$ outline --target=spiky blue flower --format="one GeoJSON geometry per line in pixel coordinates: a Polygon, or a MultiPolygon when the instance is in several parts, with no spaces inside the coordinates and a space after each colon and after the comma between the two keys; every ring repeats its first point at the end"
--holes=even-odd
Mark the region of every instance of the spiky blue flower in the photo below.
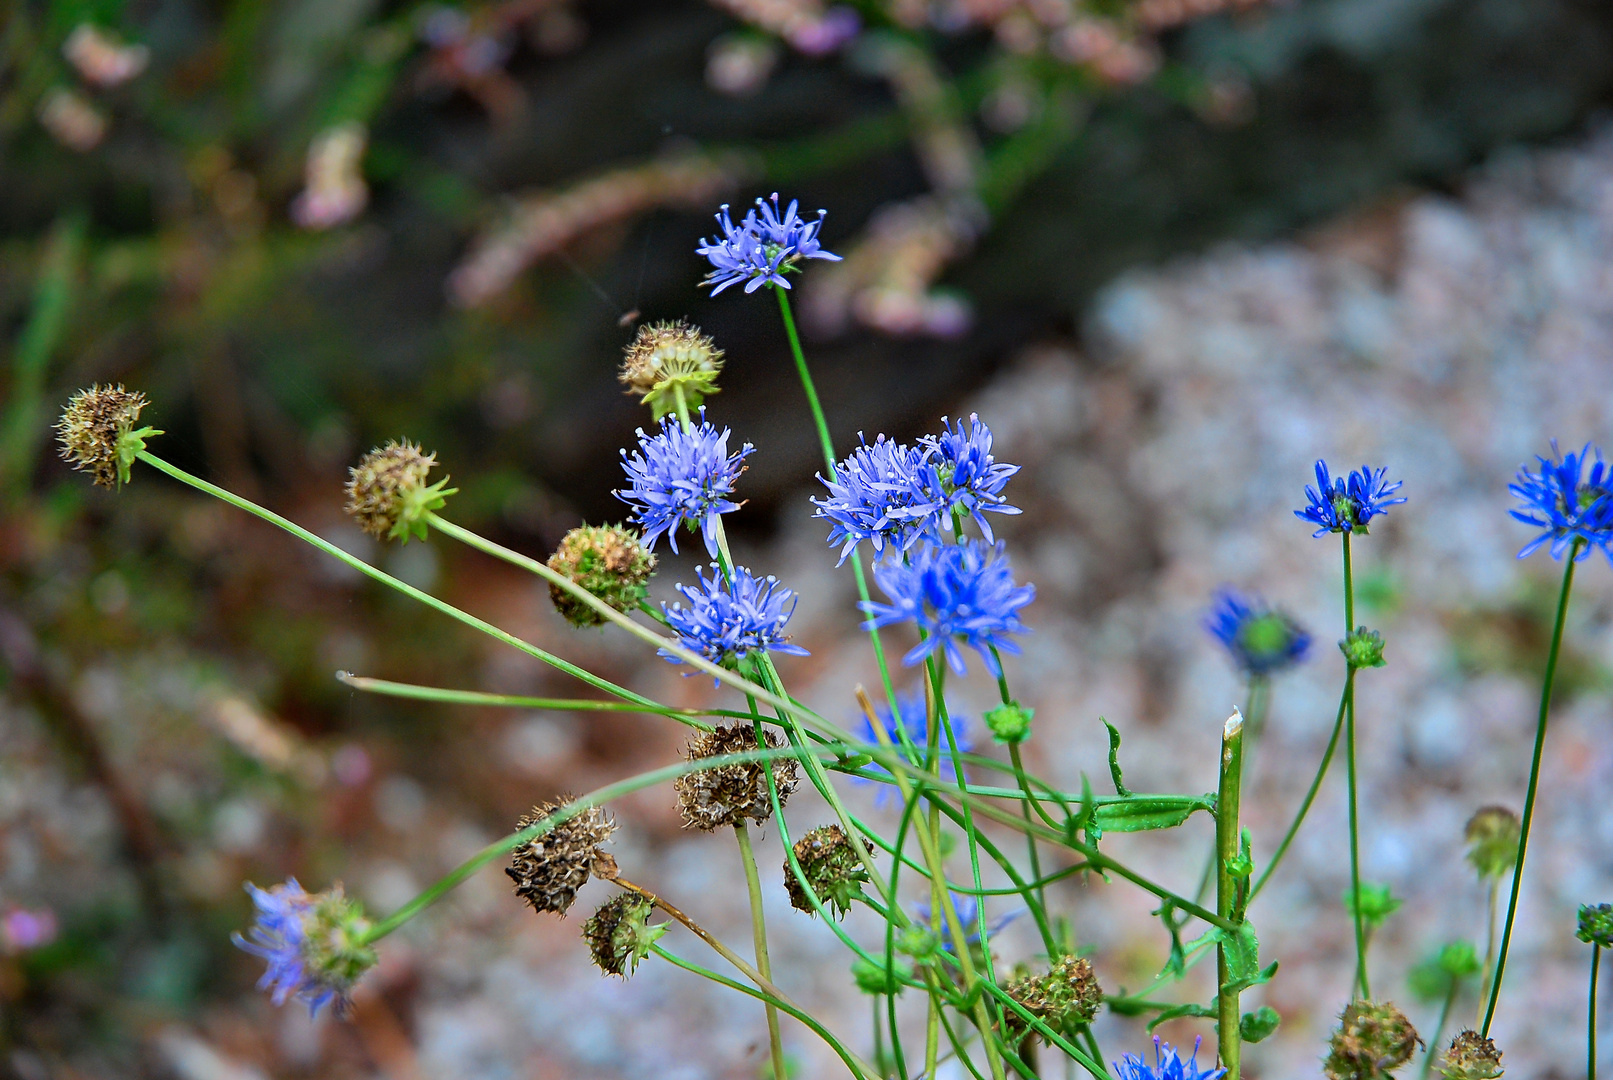
{"type": "Polygon", "coordinates": [[[1524,558],[1548,543],[1552,558],[1559,559],[1576,541],[1581,545],[1577,558],[1584,559],[1598,546],[1613,561],[1613,472],[1602,459],[1601,450],[1588,444],[1578,453],[1561,454],[1556,440],[1552,441],[1553,458],[1537,456],[1540,468],[1536,473],[1522,467],[1508,490],[1524,504],[1510,513],[1516,520],[1544,530],[1521,550],[1518,557],[1524,558]]]}
{"type": "Polygon", "coordinates": [[[811,499],[818,508],[814,515],[832,523],[828,543],[841,545],[840,560],[841,565],[860,541],[870,541],[877,555],[883,553],[887,545],[904,552],[937,520],[940,508],[935,492],[924,487],[925,453],[919,449],[888,439],[881,433],[871,445],[865,441],[837,466],[835,480],[818,477],[828,490],[827,497],[811,499]]]}
{"type": "MultiPolygon", "coordinates": [[[[921,687],[910,692],[897,694],[895,713],[887,703],[876,706],[876,714],[894,751],[919,768],[923,766],[928,755],[928,715],[926,698],[921,687]],[[908,753],[901,736],[904,730],[914,750],[908,753]]],[[[961,753],[973,750],[965,718],[949,710],[948,715],[953,740],[961,753]]],[[[937,762],[937,775],[949,780],[956,776],[950,753],[951,745],[941,733],[937,762]]],[[[858,733],[862,741],[876,746],[883,745],[872,723],[865,713],[860,720],[858,733]]],[[[877,804],[883,804],[894,790],[890,784],[880,783],[875,799],[877,804]]],[[[865,767],[865,771],[888,776],[890,771],[875,762],[865,767]]],[[[875,782],[863,779],[862,784],[875,782]]]]}
{"type": "Polygon", "coordinates": [[[348,990],[377,959],[365,939],[371,925],[358,904],[344,896],[339,886],[318,894],[308,894],[293,877],[266,890],[249,883],[245,886],[256,908],[256,920],[246,936],[232,933],[232,941],[238,947],[265,960],[267,967],[257,986],[270,991],[271,999],[278,1007],[292,995],[308,1004],[311,1015],[327,1004],[344,1007],[348,990]]]}
{"type": "Polygon", "coordinates": [[[716,218],[721,231],[715,239],[703,239],[696,251],[710,262],[713,268],[702,283],[712,287],[713,297],[732,285],[744,282],[747,294],[767,284],[787,289],[791,287],[784,275],[804,259],[821,259],[839,261],[840,257],[821,249],[818,235],[826,212],[820,209],[817,219],[809,221],[798,214],[798,202],[794,199],[781,212],[777,192],[766,199],[757,198],[755,206],[736,225],[732,220],[728,204],[723,204],[716,218]]]}
{"type": "Polygon", "coordinates": [[[1228,587],[1217,591],[1213,608],[1205,620],[1206,630],[1225,646],[1238,666],[1249,676],[1267,676],[1304,661],[1311,643],[1311,636],[1285,613],[1228,587]]]}
{"type": "Polygon", "coordinates": [[[1332,533],[1367,533],[1371,518],[1386,513],[1388,507],[1405,503],[1406,497],[1390,498],[1403,486],[1400,480],[1390,485],[1385,482],[1386,468],[1373,469],[1367,466],[1345,476],[1331,478],[1326,461],[1318,460],[1315,465],[1316,486],[1306,486],[1307,507],[1294,511],[1295,515],[1318,526],[1313,538],[1332,533]]]}
{"type": "Polygon", "coordinates": [[[639,446],[635,453],[621,452],[629,487],[613,493],[633,508],[633,519],[643,527],[642,544],[652,551],[658,538],[665,533],[674,552],[678,552],[676,528],[679,524],[701,531],[709,556],[717,556],[717,527],[721,514],[738,509],[740,504],[730,499],[746,458],[755,450],[749,442],[733,454],[728,453],[729,428],[719,431],[705,419],[704,409],[700,410],[700,423],[687,430],[673,417],[663,421],[661,430],[652,436],[638,429],[639,446]]]}
{"type": "MultiPolygon", "coordinates": [[[[980,901],[975,897],[953,893],[949,893],[951,903],[961,929],[965,930],[966,944],[978,944],[980,937],[980,901]]],[[[994,936],[1026,912],[1027,908],[1019,907],[1009,911],[988,922],[986,929],[988,935],[994,936]]],[[[918,921],[925,924],[932,923],[933,910],[929,904],[921,901],[913,903],[913,911],[918,921]]],[[[941,947],[948,952],[954,952],[952,938],[947,934],[944,921],[940,928],[941,947]]]]}
{"type": "Polygon", "coordinates": [[[1218,1080],[1226,1074],[1226,1068],[1202,1068],[1197,1065],[1196,1058],[1201,1040],[1196,1038],[1193,1055],[1185,1062],[1181,1060],[1177,1050],[1168,1044],[1162,1044],[1157,1035],[1154,1039],[1156,1062],[1152,1068],[1139,1055],[1127,1054],[1116,1065],[1116,1074],[1119,1080],[1218,1080]]]}
{"type": "MultiPolygon", "coordinates": [[[[805,649],[789,643],[784,630],[796,607],[797,595],[772,576],[756,577],[745,567],[733,566],[730,582],[724,580],[718,564],[712,563],[710,576],[697,569],[698,586],[679,584],[675,587],[689,603],[662,604],[667,623],[677,636],[678,643],[716,663],[729,665],[754,651],[766,650],[793,655],[809,655],[805,649]]],[[[682,661],[663,648],[659,653],[676,664],[682,661]]]]}
{"type": "Polygon", "coordinates": [[[915,665],[940,649],[953,669],[961,675],[966,669],[960,643],[975,649],[994,677],[1002,674],[992,650],[1017,654],[1020,647],[1006,635],[1027,632],[1017,612],[1035,598],[1034,585],[1015,585],[1010,563],[1001,543],[993,545],[972,539],[958,545],[922,541],[906,559],[892,556],[875,568],[874,578],[891,603],[866,602],[861,605],[870,618],[863,626],[868,629],[911,621],[928,635],[904,656],[904,664],[915,665]]]}
{"type": "Polygon", "coordinates": [[[983,513],[1019,514],[1022,510],[1007,503],[1001,491],[1021,466],[997,462],[992,453],[993,434],[975,413],[966,422],[960,419],[953,425],[943,418],[943,432],[938,436],[928,436],[923,440],[929,451],[925,459],[931,478],[931,487],[940,506],[938,528],[950,529],[952,516],[973,518],[988,542],[996,539],[983,513]]]}

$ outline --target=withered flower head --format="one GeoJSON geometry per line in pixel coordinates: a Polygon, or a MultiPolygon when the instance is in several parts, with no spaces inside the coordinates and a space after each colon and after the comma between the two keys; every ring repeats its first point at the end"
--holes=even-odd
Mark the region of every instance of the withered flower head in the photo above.
{"type": "MultiPolygon", "coordinates": [[[[847,913],[853,900],[861,893],[861,885],[869,880],[858,851],[839,825],[833,824],[811,830],[794,843],[793,852],[806,880],[824,908],[841,918],[847,913]]],[[[814,911],[810,898],[786,859],[783,869],[785,886],[794,907],[810,914],[814,911]]]]}
{"type": "Polygon", "coordinates": [[[1493,805],[1480,808],[1468,821],[1465,828],[1465,839],[1468,845],[1467,858],[1478,872],[1481,879],[1498,879],[1515,865],[1521,829],[1520,821],[1516,814],[1506,807],[1493,805]]]}
{"type": "Polygon", "coordinates": [[[110,488],[128,481],[130,467],[136,454],[144,448],[144,437],[162,433],[151,427],[135,429],[134,425],[148,401],[141,392],[125,390],[123,386],[96,385],[78,392],[71,398],[56,426],[62,457],[72,462],[75,469],[91,472],[95,485],[110,488]]]}
{"type": "MultiPolygon", "coordinates": [[[[598,807],[589,807],[548,831],[516,847],[512,853],[512,865],[505,871],[515,884],[515,892],[537,912],[549,911],[564,915],[593,871],[614,875],[614,860],[599,847],[610,839],[617,827],[598,807]]],[[[571,802],[570,796],[541,804],[517,821],[516,830],[525,830],[571,802]]]]}
{"type": "Polygon", "coordinates": [[[1329,1053],[1324,1060],[1324,1073],[1331,1080],[1382,1080],[1409,1060],[1421,1040],[1408,1018],[1392,1004],[1358,1000],[1350,1003],[1341,1014],[1339,1027],[1331,1036],[1329,1053]]]}
{"type": "Polygon", "coordinates": [[[370,452],[353,468],[346,489],[348,500],[345,511],[356,520],[364,532],[382,539],[402,539],[406,544],[411,536],[424,539],[428,533],[424,515],[443,506],[447,497],[458,490],[446,487],[447,478],[429,486],[425,481],[435,462],[435,454],[424,454],[420,447],[406,441],[393,441],[370,452]]]}
{"type": "MultiPolygon", "coordinates": [[[[549,559],[547,565],[619,611],[626,612],[637,606],[647,594],[645,584],[657,568],[656,556],[644,548],[636,531],[619,526],[583,526],[569,531],[549,559]]],[[[551,583],[549,590],[552,601],[559,613],[576,627],[600,626],[605,620],[598,612],[562,588],[551,583]]]]}
{"type": "Polygon", "coordinates": [[[676,408],[677,391],[681,388],[687,409],[694,410],[708,397],[719,391],[716,380],[722,369],[724,352],[697,328],[681,320],[641,326],[634,340],[625,350],[619,380],[651,407],[656,420],[676,408]]]}
{"type": "MultiPolygon", "coordinates": [[[[1058,960],[1047,973],[1024,976],[1011,982],[1005,989],[1013,999],[1055,1031],[1063,1031],[1073,1025],[1090,1022],[1095,1016],[1103,998],[1102,990],[1090,964],[1086,959],[1067,955],[1058,960]]],[[[1005,1010],[1005,1020],[1010,1030],[1022,1037],[1031,1029],[1021,1016],[1011,1010],[1005,1010]]]]}
{"type": "MultiPolygon", "coordinates": [[[[781,807],[798,783],[798,763],[790,758],[780,758],[770,762],[751,762],[723,765],[688,774],[677,779],[675,786],[685,826],[711,831],[725,825],[738,825],[748,818],[760,824],[771,816],[772,807],[767,780],[769,764],[781,807]]],[[[754,728],[747,724],[735,724],[696,734],[687,747],[687,758],[694,760],[761,749],[754,728]]],[[[766,748],[783,748],[784,740],[773,731],[765,731],[766,748]]]]}
{"type": "Polygon", "coordinates": [[[1504,1070],[1501,1064],[1501,1052],[1491,1040],[1468,1028],[1455,1036],[1442,1062],[1442,1072],[1446,1080],[1495,1080],[1503,1075],[1504,1070]]]}
{"type": "Polygon", "coordinates": [[[648,955],[651,947],[667,930],[667,924],[649,925],[648,920],[654,905],[638,893],[624,892],[602,905],[584,924],[583,931],[592,959],[602,972],[625,978],[633,973],[639,961],[648,955]]]}

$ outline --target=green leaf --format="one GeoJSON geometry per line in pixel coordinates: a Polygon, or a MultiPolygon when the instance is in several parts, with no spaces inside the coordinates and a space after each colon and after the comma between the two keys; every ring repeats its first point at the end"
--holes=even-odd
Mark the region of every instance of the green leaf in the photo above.
{"type": "Polygon", "coordinates": [[[1098,804],[1094,809],[1094,821],[1103,831],[1120,832],[1137,832],[1177,827],[1185,823],[1194,811],[1204,808],[1204,800],[1199,797],[1180,795],[1134,795],[1123,801],[1098,804]]]}
{"type": "Polygon", "coordinates": [[[1262,1006],[1255,1011],[1243,1014],[1239,1023],[1239,1033],[1241,1041],[1249,1043],[1257,1043],[1269,1037],[1279,1028],[1281,1017],[1271,1006],[1262,1006]]]}
{"type": "Polygon", "coordinates": [[[1213,926],[1186,948],[1189,955],[1211,944],[1223,948],[1226,957],[1228,980],[1221,989],[1228,992],[1239,992],[1252,986],[1269,982],[1279,966],[1275,961],[1263,969],[1259,967],[1259,948],[1257,936],[1251,923],[1243,922],[1233,931],[1213,926]]]}
{"type": "Polygon", "coordinates": [[[1251,851],[1251,832],[1246,828],[1241,831],[1241,841],[1240,852],[1236,857],[1226,860],[1226,868],[1229,875],[1234,878],[1246,879],[1252,875],[1253,863],[1251,851]]]}
{"type": "Polygon", "coordinates": [[[1118,751],[1121,744],[1121,736],[1117,728],[1103,717],[1099,719],[1108,730],[1109,742],[1109,763],[1112,780],[1118,794],[1124,797],[1129,797],[1133,793],[1124,785],[1122,770],[1118,760],[1118,751]]]}
{"type": "Polygon", "coordinates": [[[1214,1017],[1218,1015],[1215,1007],[1202,1005],[1195,1003],[1188,1003],[1165,1010],[1148,1023],[1145,1030],[1152,1035],[1156,1027],[1166,1021],[1182,1017],[1214,1017]]]}

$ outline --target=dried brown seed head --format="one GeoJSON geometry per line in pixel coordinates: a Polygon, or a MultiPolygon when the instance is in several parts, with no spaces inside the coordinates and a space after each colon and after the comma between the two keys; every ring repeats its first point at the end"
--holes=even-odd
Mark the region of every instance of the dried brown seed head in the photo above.
{"type": "Polygon", "coordinates": [[[457,490],[444,488],[448,478],[428,486],[426,479],[435,462],[435,454],[425,454],[417,444],[394,441],[368,453],[351,469],[346,491],[348,498],[345,511],[356,520],[364,532],[382,539],[402,539],[406,544],[411,535],[424,540],[427,530],[424,514],[443,507],[446,497],[457,490]]]}
{"type": "MultiPolygon", "coordinates": [[[[772,804],[768,786],[769,764],[781,807],[798,783],[799,770],[795,759],[782,758],[769,762],[751,762],[723,765],[678,777],[675,786],[685,826],[711,831],[725,825],[738,825],[748,818],[762,824],[772,815],[772,804]]],[[[687,747],[686,756],[692,760],[761,749],[753,725],[737,724],[695,734],[687,747]]],[[[775,732],[765,731],[766,748],[783,748],[784,740],[775,732]]]]}
{"type": "MultiPolygon", "coordinates": [[[[1090,1022],[1094,1018],[1103,999],[1103,991],[1088,960],[1066,954],[1058,960],[1049,971],[1040,975],[1020,977],[1004,988],[1013,999],[1055,1031],[1062,1032],[1073,1025],[1090,1022]]],[[[1011,1010],[1005,1010],[1005,1020],[1010,1030],[1019,1038],[1032,1031],[1025,1019],[1011,1010]]]]}
{"type": "MultiPolygon", "coordinates": [[[[549,559],[547,565],[619,611],[625,612],[637,606],[646,594],[645,584],[655,571],[658,559],[645,549],[636,531],[617,525],[599,527],[585,526],[569,531],[549,559]]],[[[549,590],[552,601],[562,616],[578,627],[599,626],[605,621],[598,612],[564,589],[551,584],[549,590]]]]}
{"type": "MultiPolygon", "coordinates": [[[[512,865],[505,871],[515,884],[515,892],[537,912],[549,911],[564,915],[596,866],[613,865],[607,853],[597,849],[611,837],[617,827],[598,807],[589,807],[546,832],[516,847],[512,852],[512,865]]],[[[517,831],[529,828],[570,803],[570,796],[538,805],[516,823],[517,831]]]]}
{"type": "Polygon", "coordinates": [[[1380,1003],[1358,1000],[1350,1003],[1341,1014],[1339,1028],[1332,1034],[1328,1054],[1324,1061],[1324,1073],[1331,1080],[1382,1080],[1408,1061],[1421,1041],[1409,1019],[1391,1003],[1380,1003]]]}
{"type": "MultiPolygon", "coordinates": [[[[95,385],[74,394],[56,425],[62,457],[72,462],[75,469],[91,472],[95,485],[109,488],[127,480],[128,467],[137,447],[131,447],[128,441],[131,435],[137,436],[134,426],[142,410],[149,402],[139,391],[126,391],[123,386],[95,385]]],[[[141,429],[146,434],[157,434],[153,429],[141,429]]]]}
{"type": "Polygon", "coordinates": [[[1461,1032],[1454,1038],[1444,1057],[1442,1064],[1442,1072],[1446,1080],[1495,1080],[1503,1075],[1504,1070],[1501,1064],[1501,1052],[1492,1040],[1470,1029],[1461,1032]]]}

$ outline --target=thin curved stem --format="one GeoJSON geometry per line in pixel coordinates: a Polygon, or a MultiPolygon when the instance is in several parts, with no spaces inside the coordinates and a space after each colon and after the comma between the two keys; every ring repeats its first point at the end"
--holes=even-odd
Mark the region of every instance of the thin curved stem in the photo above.
{"type": "Polygon", "coordinates": [[[1520,829],[1519,842],[1508,906],[1494,977],[1480,1035],[1487,1037],[1492,1023],[1506,964],[1525,864],[1526,851],[1532,823],[1553,690],[1576,563],[1584,542],[1576,539],[1568,551],[1544,677],[1529,779],[1520,829]]]}
{"type": "MultiPolygon", "coordinates": [[[[757,969],[764,978],[771,980],[772,972],[767,940],[760,883],[748,829],[743,819],[734,823],[734,830],[741,856],[746,880],[757,969]]],[[[770,1002],[765,1006],[771,1057],[775,1080],[788,1080],[776,1006],[770,1002]]],[[[765,770],[771,784],[771,770],[765,770]]]]}
{"type": "Polygon", "coordinates": [[[1588,1080],[1596,1080],[1597,1070],[1596,1043],[1596,1010],[1599,961],[1601,947],[1600,943],[1593,943],[1593,948],[1588,991],[1587,1043],[1588,1080]]]}
{"type": "Polygon", "coordinates": [[[564,711],[615,711],[638,712],[665,716],[702,730],[712,730],[713,726],[695,718],[702,715],[748,718],[748,714],[732,710],[679,708],[643,705],[629,702],[588,699],[568,699],[500,694],[478,691],[433,687],[355,675],[346,671],[337,671],[335,678],[352,689],[373,694],[440,703],[564,711]]]}
{"type": "Polygon", "coordinates": [[[1251,902],[1260,892],[1287,852],[1305,819],[1323,783],[1343,730],[1349,690],[1348,685],[1341,695],[1335,723],[1327,746],[1317,771],[1294,819],[1270,861],[1256,882],[1250,894],[1251,902]]]}
{"type": "Polygon", "coordinates": [[[1432,1066],[1437,1055],[1442,1036],[1460,986],[1460,980],[1452,975],[1451,984],[1444,1001],[1432,1035],[1429,1040],[1420,1070],[1420,1080],[1426,1080],[1430,1075],[1432,1066]]]}

